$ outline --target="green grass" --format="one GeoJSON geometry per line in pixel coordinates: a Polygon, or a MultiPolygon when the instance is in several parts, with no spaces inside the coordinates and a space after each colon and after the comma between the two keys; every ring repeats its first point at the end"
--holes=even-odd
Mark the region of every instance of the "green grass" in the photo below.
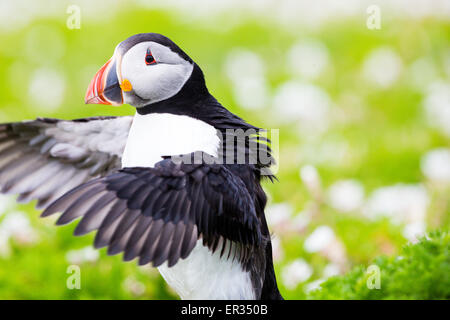
{"type": "Polygon", "coordinates": [[[375,288],[375,277],[377,271],[361,266],[357,266],[345,275],[333,277],[321,284],[321,288],[313,291],[308,295],[308,299],[365,299],[385,299],[389,300],[398,299],[434,300],[439,299],[450,300],[450,234],[446,232],[429,233],[428,238],[422,238],[418,244],[404,246],[399,256],[388,257],[384,256],[376,259],[371,263],[380,269],[379,288],[375,288]]]}

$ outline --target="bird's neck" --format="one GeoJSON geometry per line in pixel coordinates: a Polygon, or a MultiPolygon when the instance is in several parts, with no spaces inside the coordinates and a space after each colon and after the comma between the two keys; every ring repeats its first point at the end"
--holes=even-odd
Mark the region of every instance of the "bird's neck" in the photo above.
{"type": "Polygon", "coordinates": [[[137,108],[137,114],[144,115],[162,113],[169,113],[175,115],[183,115],[200,120],[214,127],[219,130],[232,129],[259,129],[247,123],[242,119],[225,108],[210,94],[206,86],[204,77],[202,72],[198,65],[194,64],[193,72],[188,80],[184,85],[180,91],[170,98],[165,100],[149,104],[145,106],[137,108]]]}

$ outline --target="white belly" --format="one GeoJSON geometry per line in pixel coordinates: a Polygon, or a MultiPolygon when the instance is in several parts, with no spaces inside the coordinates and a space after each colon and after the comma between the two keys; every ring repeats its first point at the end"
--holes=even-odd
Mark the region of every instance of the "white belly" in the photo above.
{"type": "MultiPolygon", "coordinates": [[[[203,246],[201,238],[196,246],[188,257],[169,268],[166,263],[157,268],[165,280],[180,296],[183,299],[195,300],[199,299],[204,300],[253,300],[255,297],[249,273],[242,270],[241,265],[235,258],[233,262],[233,252],[227,260],[227,254],[220,258],[220,249],[213,254],[207,247],[203,246]]],[[[224,252],[228,253],[229,246],[224,252]]]]}
{"type": "MultiPolygon", "coordinates": [[[[187,154],[196,151],[202,151],[216,157],[220,141],[213,126],[201,121],[185,116],[180,116],[169,114],[156,114],[142,115],[136,114],[129,135],[122,159],[122,167],[152,167],[165,156],[187,154]]],[[[212,253],[208,248],[203,246],[200,239],[196,246],[187,258],[178,262],[175,266],[169,268],[166,263],[157,268],[169,285],[179,294],[182,299],[255,299],[251,281],[250,274],[242,269],[240,263],[232,259],[220,258],[220,252],[212,253]]]]}

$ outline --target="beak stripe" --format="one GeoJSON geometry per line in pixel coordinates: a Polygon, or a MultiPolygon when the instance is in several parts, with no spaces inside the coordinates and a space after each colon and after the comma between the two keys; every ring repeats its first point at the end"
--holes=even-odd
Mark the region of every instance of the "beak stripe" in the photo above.
{"type": "Polygon", "coordinates": [[[123,103],[122,92],[120,89],[116,74],[116,70],[111,67],[112,58],[105,63],[96,74],[92,80],[87,90],[85,97],[85,103],[89,104],[121,105],[123,103]],[[106,83],[108,78],[111,83],[106,83]],[[115,74],[110,74],[112,72],[115,74]]]}

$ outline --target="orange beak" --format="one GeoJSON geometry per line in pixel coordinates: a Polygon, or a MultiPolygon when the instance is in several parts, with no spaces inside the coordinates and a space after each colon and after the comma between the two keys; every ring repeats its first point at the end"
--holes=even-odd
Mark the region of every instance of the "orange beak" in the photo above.
{"type": "Polygon", "coordinates": [[[123,103],[123,98],[122,93],[117,76],[116,72],[115,63],[112,63],[113,59],[109,59],[100,69],[95,75],[91,81],[86,93],[85,98],[85,103],[88,104],[120,105],[124,104],[123,103]]]}

